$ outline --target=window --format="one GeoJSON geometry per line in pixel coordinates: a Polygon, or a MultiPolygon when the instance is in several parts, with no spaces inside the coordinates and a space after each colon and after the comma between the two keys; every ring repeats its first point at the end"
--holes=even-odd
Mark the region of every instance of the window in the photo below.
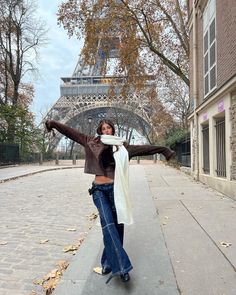
{"type": "Polygon", "coordinates": [[[215,0],[210,0],[207,5],[204,11],[203,22],[204,39],[203,43],[204,61],[204,96],[208,95],[216,86],[216,29],[215,6],[215,0]]]}

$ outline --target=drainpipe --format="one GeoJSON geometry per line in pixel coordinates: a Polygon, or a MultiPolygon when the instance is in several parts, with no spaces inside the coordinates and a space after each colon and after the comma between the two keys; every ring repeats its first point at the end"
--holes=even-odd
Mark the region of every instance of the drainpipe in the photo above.
{"type": "Polygon", "coordinates": [[[197,46],[197,13],[195,5],[197,5],[195,0],[193,0],[193,85],[193,91],[194,111],[194,127],[193,129],[194,133],[193,137],[194,145],[194,156],[195,154],[194,161],[194,169],[193,174],[194,172],[194,178],[199,181],[199,146],[198,125],[198,115],[196,111],[196,108],[198,104],[198,79],[197,75],[198,71],[198,67],[197,46]]]}

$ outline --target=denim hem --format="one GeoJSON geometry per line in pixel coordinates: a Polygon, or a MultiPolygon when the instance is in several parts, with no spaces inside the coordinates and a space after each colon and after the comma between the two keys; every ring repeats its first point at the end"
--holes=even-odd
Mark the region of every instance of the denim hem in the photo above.
{"type": "Polygon", "coordinates": [[[107,269],[111,270],[111,269],[110,265],[106,264],[105,264],[101,266],[103,267],[102,268],[107,270],[107,269]]]}
{"type": "Polygon", "coordinates": [[[117,276],[122,275],[129,272],[133,268],[129,260],[129,258],[123,247],[123,236],[124,226],[118,226],[117,221],[116,211],[114,202],[113,185],[112,183],[102,184],[93,184],[93,200],[99,212],[100,216],[100,220],[103,234],[104,248],[101,261],[101,265],[104,267],[110,265],[113,275],[111,276],[117,276]]]}
{"type": "Polygon", "coordinates": [[[117,273],[112,273],[112,276],[116,276],[123,275],[129,272],[133,269],[133,268],[132,264],[131,266],[121,271],[115,272],[117,273]]]}
{"type": "MultiPolygon", "coordinates": [[[[107,228],[107,229],[110,235],[113,245],[113,246],[115,250],[116,255],[119,266],[122,270],[123,266],[122,268],[122,262],[120,256],[120,254],[116,246],[116,244],[113,238],[113,236],[111,232],[109,225],[107,228]]],[[[106,214],[105,214],[103,205],[100,199],[99,200],[99,201],[101,205],[100,207],[103,212],[103,215],[105,219],[106,220],[106,214]]],[[[106,225],[108,225],[107,220],[106,222],[106,225]]]]}

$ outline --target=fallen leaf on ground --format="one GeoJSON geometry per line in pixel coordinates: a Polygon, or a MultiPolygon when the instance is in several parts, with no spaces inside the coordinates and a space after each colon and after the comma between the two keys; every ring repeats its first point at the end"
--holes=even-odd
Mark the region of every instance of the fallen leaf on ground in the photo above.
{"type": "Polygon", "coordinates": [[[222,242],[219,243],[224,247],[228,247],[232,245],[232,243],[222,241],[222,242]]]}
{"type": "Polygon", "coordinates": [[[68,228],[67,231],[76,231],[76,229],[74,228],[68,228]]]}
{"type": "Polygon", "coordinates": [[[5,241],[0,241],[0,245],[5,245],[9,243],[5,241]]]}
{"type": "Polygon", "coordinates": [[[67,260],[61,260],[57,262],[57,265],[61,268],[59,269],[64,270],[68,267],[69,263],[67,260]]]}
{"type": "Polygon", "coordinates": [[[78,239],[77,243],[77,247],[79,247],[82,243],[84,241],[85,237],[82,237],[78,239]]]}
{"type": "Polygon", "coordinates": [[[41,239],[40,244],[44,244],[48,242],[50,240],[48,239],[44,239],[46,240],[42,240],[41,239]]]}
{"type": "Polygon", "coordinates": [[[98,274],[102,274],[102,268],[100,267],[95,267],[94,266],[93,271],[98,274]]]}
{"type": "Polygon", "coordinates": [[[74,245],[67,245],[69,246],[65,246],[63,249],[64,252],[74,251],[78,250],[78,246],[74,245]]]}
{"type": "Polygon", "coordinates": [[[86,215],[90,221],[95,219],[99,216],[98,215],[97,213],[93,213],[89,215],[86,215]]]}
{"type": "Polygon", "coordinates": [[[46,275],[46,279],[55,278],[59,273],[58,269],[54,269],[52,270],[46,275]]]}
{"type": "Polygon", "coordinates": [[[32,282],[36,285],[38,285],[42,286],[44,282],[44,280],[40,279],[42,280],[35,280],[32,282]]]}
{"type": "Polygon", "coordinates": [[[59,281],[63,273],[68,266],[69,263],[65,260],[63,261],[58,261],[58,263],[57,263],[60,268],[61,269],[57,269],[57,268],[50,271],[42,280],[38,280],[33,282],[34,284],[41,285],[45,291],[45,294],[48,295],[52,294],[52,293],[59,281]]]}

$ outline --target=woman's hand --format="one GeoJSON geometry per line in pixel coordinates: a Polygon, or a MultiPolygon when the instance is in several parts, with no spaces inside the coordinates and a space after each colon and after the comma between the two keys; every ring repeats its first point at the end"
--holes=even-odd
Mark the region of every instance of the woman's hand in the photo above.
{"type": "Polygon", "coordinates": [[[49,132],[53,131],[52,130],[52,128],[50,122],[52,121],[48,120],[45,122],[46,131],[47,130],[49,132]]]}
{"type": "Polygon", "coordinates": [[[123,144],[126,149],[129,145],[130,144],[126,141],[124,141],[123,144]]]}

